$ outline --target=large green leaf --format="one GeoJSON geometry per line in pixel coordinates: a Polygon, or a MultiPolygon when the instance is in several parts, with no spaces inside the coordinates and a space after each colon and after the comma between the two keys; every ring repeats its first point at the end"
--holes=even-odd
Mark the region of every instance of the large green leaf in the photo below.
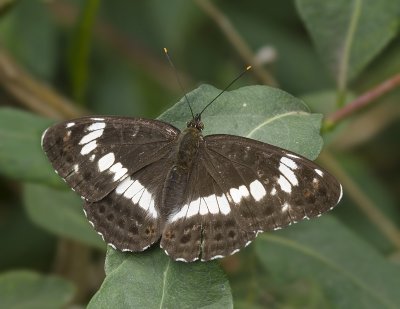
{"type": "MultiPolygon", "coordinates": [[[[146,253],[128,254],[120,253],[110,249],[107,254],[106,272],[107,276],[105,282],[90,304],[96,307],[109,307],[113,306],[158,308],[159,307],[220,307],[231,303],[230,292],[225,278],[221,275],[221,271],[216,263],[197,263],[185,264],[174,262],[158,249],[146,253]]],[[[321,116],[317,114],[311,115],[303,102],[280,90],[264,86],[252,86],[224,93],[203,115],[205,126],[205,134],[216,133],[226,133],[251,137],[293,150],[312,158],[317,156],[322,145],[319,129],[321,116]]],[[[186,127],[186,121],[192,118],[186,101],[184,98],[161,116],[160,119],[167,121],[182,129],[186,127]]],[[[197,113],[221,91],[209,85],[204,85],[188,94],[188,98],[197,113]]]]}
{"type": "Polygon", "coordinates": [[[400,295],[397,290],[400,285],[400,267],[391,263],[361,239],[356,236],[331,216],[325,216],[319,219],[308,222],[304,222],[296,226],[273,233],[260,235],[256,243],[259,258],[271,274],[280,281],[292,282],[298,280],[310,280],[318,283],[324,288],[324,292],[335,308],[400,308],[400,295]]]}
{"type": "Polygon", "coordinates": [[[54,121],[15,109],[9,108],[0,108],[0,173],[10,178],[18,180],[41,182],[47,183],[53,185],[61,186],[62,182],[58,176],[54,172],[50,164],[47,160],[41,148],[41,136],[44,130],[54,121]]]}
{"type": "Polygon", "coordinates": [[[26,184],[24,187],[24,203],[27,211],[33,222],[50,232],[62,237],[73,239],[97,248],[104,249],[105,244],[89,224],[83,213],[82,208],[83,201],[72,191],[63,191],[50,188],[45,186],[34,184],[26,184]]]}
{"type": "Polygon", "coordinates": [[[366,66],[388,43],[396,34],[398,30],[400,7],[398,0],[351,0],[322,1],[316,0],[297,0],[296,3],[301,16],[323,60],[335,75],[338,83],[341,90],[345,89],[347,82],[357,76],[366,66]]]}
{"type": "Polygon", "coordinates": [[[0,275],[0,308],[15,309],[44,309],[65,308],[67,304],[71,301],[74,294],[74,287],[68,282],[63,279],[53,276],[42,276],[36,273],[28,271],[13,271],[0,275]]]}
{"type": "MultiPolygon", "coordinates": [[[[266,142],[290,150],[312,159],[317,157],[322,147],[322,139],[319,133],[322,115],[318,114],[311,114],[307,106],[300,100],[281,90],[265,86],[249,86],[225,93],[205,111],[202,117],[205,126],[204,134],[228,134],[244,136],[266,142]]],[[[161,115],[160,119],[171,123],[181,129],[186,128],[186,121],[191,119],[190,111],[183,97],[178,103],[161,115]]],[[[204,106],[222,91],[210,85],[202,85],[187,95],[195,113],[200,112],[204,106]]]]}
{"type": "Polygon", "coordinates": [[[208,308],[233,308],[229,283],[216,262],[205,263],[199,262],[191,263],[175,262],[159,249],[154,249],[138,254],[122,253],[109,248],[105,266],[107,276],[100,289],[90,302],[88,308],[208,308]]]}

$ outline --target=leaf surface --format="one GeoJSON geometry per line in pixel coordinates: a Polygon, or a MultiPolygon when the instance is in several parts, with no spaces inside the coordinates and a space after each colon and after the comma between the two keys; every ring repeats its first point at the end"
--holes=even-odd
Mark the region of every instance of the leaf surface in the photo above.
{"type": "Polygon", "coordinates": [[[28,181],[41,182],[60,187],[64,186],[60,178],[54,171],[41,148],[41,136],[45,129],[51,125],[54,121],[12,108],[0,108],[0,173],[12,179],[24,181],[28,181]]]}
{"type": "Polygon", "coordinates": [[[336,77],[340,89],[345,89],[348,82],[356,77],[383,49],[394,37],[398,31],[400,7],[398,0],[339,0],[335,1],[303,0],[297,0],[296,3],[301,16],[318,50],[320,56],[336,77]]]}
{"type": "Polygon", "coordinates": [[[277,278],[281,281],[291,282],[295,280],[311,280],[316,282],[324,288],[324,293],[334,306],[334,308],[400,308],[400,297],[398,290],[400,283],[400,267],[391,263],[380,255],[376,250],[355,235],[339,222],[331,216],[324,216],[319,219],[301,223],[290,228],[277,232],[261,235],[256,243],[259,258],[266,268],[277,278]]]}
{"type": "Polygon", "coordinates": [[[105,244],[90,225],[83,212],[82,207],[83,202],[73,191],[64,191],[51,188],[46,186],[35,184],[25,184],[23,194],[25,207],[30,218],[38,225],[50,232],[59,236],[76,240],[91,246],[104,250],[105,244]]]}
{"type": "Polygon", "coordinates": [[[13,271],[1,274],[0,277],[0,308],[17,309],[22,309],[26,308],[33,309],[43,309],[64,308],[71,301],[75,291],[71,283],[61,278],[53,276],[43,276],[30,271],[13,271]]]}
{"type": "MultiPolygon", "coordinates": [[[[202,119],[205,126],[204,135],[215,134],[227,134],[244,136],[290,150],[312,159],[317,157],[322,147],[322,139],[319,133],[322,115],[318,114],[311,114],[304,102],[281,90],[265,86],[247,86],[236,90],[225,92],[203,113],[202,119]]],[[[195,114],[199,112],[222,91],[210,85],[202,85],[187,95],[195,114]]],[[[191,119],[190,111],[183,97],[178,103],[161,115],[159,119],[172,123],[180,129],[184,129],[187,121],[191,119]]]]}
{"type": "Polygon", "coordinates": [[[90,302],[88,308],[208,308],[233,308],[229,283],[217,262],[204,263],[200,262],[190,263],[176,262],[172,260],[160,249],[156,248],[140,253],[133,254],[116,251],[109,248],[105,266],[107,276],[100,289],[90,302]]]}

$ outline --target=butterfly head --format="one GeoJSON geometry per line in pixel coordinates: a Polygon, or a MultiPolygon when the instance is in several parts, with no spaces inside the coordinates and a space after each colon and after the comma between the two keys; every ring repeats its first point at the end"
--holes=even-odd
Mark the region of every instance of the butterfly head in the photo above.
{"type": "Polygon", "coordinates": [[[194,117],[194,118],[187,122],[187,127],[190,128],[190,127],[195,128],[200,131],[202,131],[204,129],[204,125],[201,120],[201,114],[196,114],[194,117]]]}

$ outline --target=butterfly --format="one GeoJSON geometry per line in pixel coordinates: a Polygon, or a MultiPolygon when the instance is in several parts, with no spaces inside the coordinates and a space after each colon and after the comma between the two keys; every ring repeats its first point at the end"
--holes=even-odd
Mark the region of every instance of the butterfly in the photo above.
{"type": "Polygon", "coordinates": [[[193,116],[183,131],[163,121],[138,118],[107,116],[91,116],[58,123],[47,129],[42,135],[42,147],[55,170],[84,200],[84,211],[90,223],[110,246],[121,251],[141,252],[158,241],[166,253],[175,260],[189,262],[199,260],[206,261],[234,254],[254,240],[259,233],[279,229],[301,220],[316,217],[336,206],[342,197],[342,185],[324,169],[302,156],[269,144],[240,136],[221,134],[202,136],[203,126],[200,113],[193,116]]]}

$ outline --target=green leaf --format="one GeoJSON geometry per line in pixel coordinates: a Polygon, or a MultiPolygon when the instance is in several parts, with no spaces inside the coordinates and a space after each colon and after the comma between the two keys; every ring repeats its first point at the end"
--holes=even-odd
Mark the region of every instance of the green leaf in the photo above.
{"type": "Polygon", "coordinates": [[[50,164],[47,160],[41,148],[41,136],[44,130],[54,121],[12,108],[0,108],[0,173],[12,179],[19,180],[41,182],[60,187],[63,184],[59,177],[55,174],[50,164]]]}
{"type": "Polygon", "coordinates": [[[35,184],[25,184],[23,194],[25,207],[29,215],[33,222],[50,232],[60,236],[73,239],[94,247],[104,250],[105,244],[89,224],[83,213],[82,206],[83,202],[73,191],[61,191],[44,186],[35,184]]]}
{"type": "Polygon", "coordinates": [[[33,309],[42,309],[65,308],[68,303],[72,300],[75,290],[71,283],[63,279],[53,276],[42,276],[36,273],[28,271],[13,271],[0,275],[0,308],[15,309],[22,309],[26,308],[33,309]]]}
{"type": "MultiPolygon", "coordinates": [[[[318,114],[311,114],[304,102],[279,89],[265,86],[250,86],[226,92],[203,113],[202,118],[205,126],[204,134],[228,134],[244,136],[255,139],[287,149],[312,159],[317,157],[322,147],[322,139],[319,133],[322,115],[318,114]]],[[[210,85],[202,85],[187,95],[195,114],[199,111],[222,91],[210,85]]],[[[190,111],[183,97],[178,103],[161,115],[160,119],[171,123],[181,129],[186,128],[186,121],[191,118],[190,111]]]]}
{"type": "MultiPolygon", "coordinates": [[[[384,184],[379,179],[374,177],[370,166],[357,158],[346,154],[338,157],[338,162],[342,167],[342,169],[351,180],[358,188],[364,199],[368,200],[372,207],[375,207],[392,222],[395,226],[400,227],[400,218],[398,215],[398,205],[395,198],[384,184]]],[[[373,245],[377,249],[384,254],[391,254],[395,249],[392,242],[383,233],[381,229],[377,228],[360,208],[352,200],[350,194],[346,194],[344,199],[335,212],[339,219],[366,241],[373,245]]]]}
{"type": "Polygon", "coordinates": [[[372,0],[339,0],[330,2],[315,0],[297,0],[296,3],[301,16],[325,64],[329,67],[336,77],[340,92],[346,89],[348,81],[356,77],[383,49],[397,33],[399,22],[398,18],[400,11],[398,0],[382,0],[378,1],[372,0]]]}
{"type": "Polygon", "coordinates": [[[233,308],[229,283],[216,262],[203,263],[199,262],[191,263],[173,262],[164,252],[157,248],[141,253],[134,254],[130,253],[122,253],[109,248],[105,266],[107,276],[100,289],[90,302],[88,308],[208,308],[233,308]]]}
{"type": "Polygon", "coordinates": [[[400,285],[400,268],[396,265],[392,264],[370,246],[351,232],[331,216],[325,216],[319,219],[301,223],[293,227],[277,232],[261,235],[256,243],[259,258],[271,274],[280,281],[294,282],[292,280],[310,280],[318,282],[324,289],[324,293],[334,306],[334,308],[400,308],[400,295],[397,290],[400,285]]]}

